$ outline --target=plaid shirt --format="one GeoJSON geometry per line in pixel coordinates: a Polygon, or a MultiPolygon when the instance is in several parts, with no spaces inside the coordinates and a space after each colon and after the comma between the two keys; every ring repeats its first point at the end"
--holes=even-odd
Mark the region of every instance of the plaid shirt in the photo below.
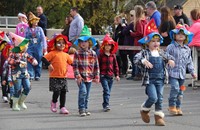
{"type": "Polygon", "coordinates": [[[85,82],[90,82],[94,79],[99,79],[99,67],[98,58],[96,54],[93,50],[88,50],[86,51],[82,49],[79,50],[75,53],[73,63],[74,75],[77,79],[77,75],[78,77],[79,75],[83,78],[85,82]]]}
{"type": "Polygon", "coordinates": [[[100,73],[101,75],[105,75],[111,77],[113,77],[115,74],[115,76],[119,76],[119,70],[118,65],[115,54],[110,54],[109,56],[104,53],[101,53],[98,58],[99,59],[100,73]]]}
{"type": "Polygon", "coordinates": [[[167,49],[166,49],[169,54],[173,56],[174,56],[175,60],[175,67],[173,68],[168,68],[170,78],[171,77],[177,78],[180,79],[178,78],[182,79],[185,79],[186,73],[186,68],[188,68],[188,70],[193,76],[194,72],[194,68],[192,59],[191,55],[191,51],[189,47],[186,45],[183,46],[183,47],[179,44],[175,42],[171,43],[173,44],[168,45],[167,49]]]}
{"type": "Polygon", "coordinates": [[[31,63],[32,65],[32,62],[36,59],[34,58],[30,55],[27,53],[10,53],[8,60],[8,64],[11,65],[11,72],[12,74],[16,74],[17,72],[21,71],[21,73],[23,73],[27,71],[27,66],[23,67],[20,67],[20,62],[27,62],[27,61],[31,63]]]}
{"type": "MultiPolygon", "coordinates": [[[[145,67],[142,62],[142,59],[146,59],[149,60],[150,53],[151,53],[149,49],[144,49],[142,50],[138,53],[135,55],[134,60],[134,64],[137,64],[141,71],[143,75],[142,86],[145,86],[149,84],[149,79],[148,68],[145,67]]],[[[169,60],[174,60],[173,56],[170,55],[162,50],[159,50],[159,55],[163,58],[165,65],[168,61],[169,60]]],[[[165,69],[165,80],[168,80],[168,74],[166,70],[166,67],[165,69]]]]}

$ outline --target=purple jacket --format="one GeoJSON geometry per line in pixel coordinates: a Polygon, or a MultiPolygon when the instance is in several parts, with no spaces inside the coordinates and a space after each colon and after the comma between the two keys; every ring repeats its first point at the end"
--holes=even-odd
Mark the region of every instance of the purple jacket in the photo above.
{"type": "Polygon", "coordinates": [[[130,34],[130,30],[134,31],[133,30],[134,26],[133,22],[131,23],[125,27],[124,28],[122,31],[123,35],[125,36],[124,41],[124,45],[133,46],[134,44],[134,39],[130,34]]]}

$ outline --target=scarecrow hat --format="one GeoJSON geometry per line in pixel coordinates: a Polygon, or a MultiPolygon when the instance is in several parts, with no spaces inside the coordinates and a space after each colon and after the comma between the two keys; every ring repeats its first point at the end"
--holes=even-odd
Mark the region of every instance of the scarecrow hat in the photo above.
{"type": "Polygon", "coordinates": [[[112,45],[111,53],[113,54],[117,52],[118,48],[118,43],[113,40],[110,36],[109,34],[106,34],[104,38],[103,37],[103,41],[100,48],[100,52],[103,53],[104,51],[105,44],[106,45],[112,45]]]}
{"type": "Polygon", "coordinates": [[[31,22],[34,20],[36,20],[36,22],[39,22],[40,18],[36,17],[32,12],[29,12],[28,16],[28,20],[31,22]]]}
{"type": "Polygon", "coordinates": [[[9,32],[9,35],[11,39],[10,39],[14,46],[14,49],[13,47],[12,52],[18,53],[22,51],[22,50],[29,42],[29,40],[24,38],[24,37],[19,36],[11,32],[9,32]]]}
{"type": "Polygon", "coordinates": [[[11,42],[4,31],[0,33],[0,44],[4,41],[8,43],[10,43],[11,42]]]}
{"type": "Polygon", "coordinates": [[[186,39],[184,42],[185,44],[189,44],[192,40],[194,34],[190,32],[186,29],[184,25],[178,24],[177,24],[176,28],[172,30],[171,30],[169,34],[172,41],[176,40],[174,38],[174,34],[177,34],[181,31],[185,34],[187,38],[186,39]]]}
{"type": "Polygon", "coordinates": [[[154,19],[151,19],[147,25],[145,27],[144,33],[144,37],[141,39],[137,41],[141,44],[145,44],[150,42],[155,35],[159,36],[160,40],[160,44],[164,43],[163,42],[163,38],[158,32],[158,30],[155,23],[154,19]]]}
{"type": "Polygon", "coordinates": [[[48,51],[49,52],[55,50],[56,50],[55,45],[58,40],[62,39],[66,42],[65,49],[62,51],[67,52],[68,52],[69,47],[73,44],[72,43],[68,41],[68,40],[67,36],[66,36],[59,34],[57,35],[48,42],[47,52],[48,51]]]}
{"type": "Polygon", "coordinates": [[[95,38],[94,39],[91,35],[91,33],[88,27],[86,26],[88,25],[84,25],[84,26],[80,34],[80,37],[73,43],[78,46],[80,40],[81,41],[86,41],[91,40],[92,44],[91,48],[92,47],[93,47],[97,44],[95,38]]]}

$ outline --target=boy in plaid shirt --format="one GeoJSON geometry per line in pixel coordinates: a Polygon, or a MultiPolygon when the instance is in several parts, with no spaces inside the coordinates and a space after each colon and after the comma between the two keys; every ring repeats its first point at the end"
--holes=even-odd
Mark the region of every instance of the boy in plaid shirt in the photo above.
{"type": "Polygon", "coordinates": [[[90,32],[87,26],[84,26],[79,38],[73,43],[78,46],[79,46],[79,50],[75,53],[74,57],[73,66],[74,71],[74,75],[76,79],[78,87],[79,87],[78,102],[78,107],[80,116],[89,116],[90,114],[90,112],[88,112],[88,105],[90,89],[93,81],[97,83],[99,82],[99,67],[98,58],[96,54],[91,48],[96,45],[96,40],[92,37],[91,36],[90,32]]]}

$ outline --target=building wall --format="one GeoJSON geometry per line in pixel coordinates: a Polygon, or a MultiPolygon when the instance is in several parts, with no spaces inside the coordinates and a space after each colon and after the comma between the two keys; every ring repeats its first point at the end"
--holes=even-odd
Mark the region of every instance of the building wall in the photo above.
{"type": "Polygon", "coordinates": [[[191,10],[196,8],[200,8],[200,0],[188,0],[183,6],[183,11],[190,19],[190,12],[191,10]]]}

